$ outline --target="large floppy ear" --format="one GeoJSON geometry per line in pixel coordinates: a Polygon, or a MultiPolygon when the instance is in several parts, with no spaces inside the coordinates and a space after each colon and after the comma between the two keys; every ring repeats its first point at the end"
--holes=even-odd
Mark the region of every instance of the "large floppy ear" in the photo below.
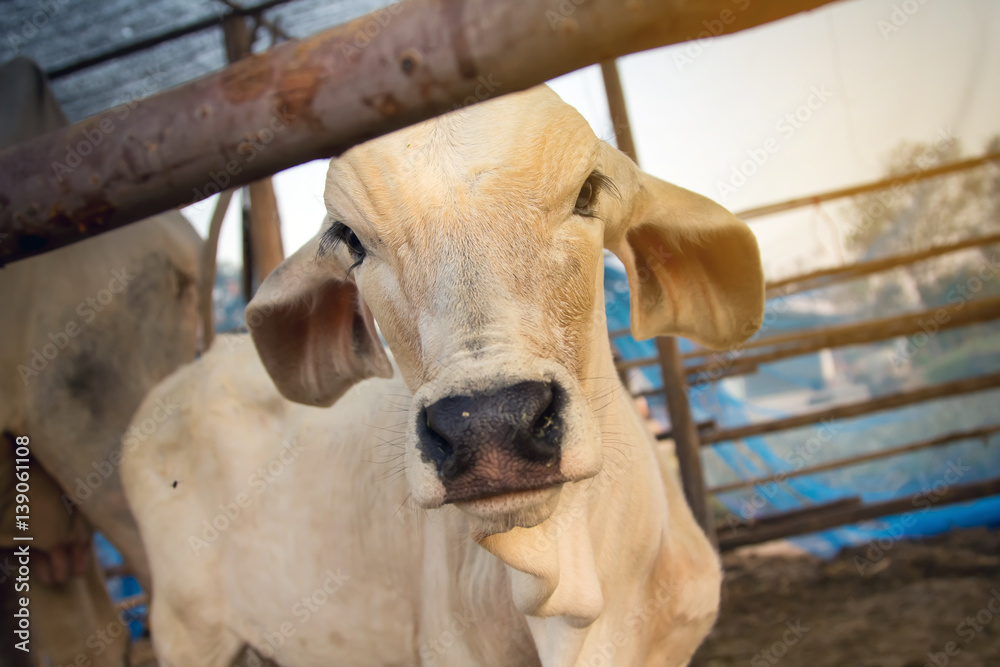
{"type": "Polygon", "coordinates": [[[725,349],[749,338],[760,327],[765,300],[764,279],[757,241],[747,225],[721,206],[704,197],[641,172],[629,161],[633,191],[633,199],[620,220],[609,222],[604,243],[625,265],[630,288],[631,330],[638,340],[667,334],[682,336],[714,349],[725,349]]]}
{"type": "Polygon", "coordinates": [[[265,279],[246,309],[246,321],[263,364],[282,395],[293,401],[315,406],[330,406],[356,382],[372,376],[392,377],[392,368],[376,332],[373,317],[353,282],[317,254],[318,236],[288,258],[265,279]]]}

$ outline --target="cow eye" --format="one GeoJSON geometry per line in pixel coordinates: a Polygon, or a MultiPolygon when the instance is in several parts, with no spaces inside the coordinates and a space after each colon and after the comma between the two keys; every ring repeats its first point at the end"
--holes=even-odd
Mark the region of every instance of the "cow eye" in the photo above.
{"type": "Polygon", "coordinates": [[[575,214],[587,217],[596,217],[596,207],[599,194],[607,191],[614,195],[617,193],[609,179],[598,171],[594,171],[588,177],[583,184],[578,194],[574,209],[575,214]]]}
{"type": "Polygon", "coordinates": [[[353,230],[342,223],[339,223],[334,231],[336,235],[348,248],[353,258],[357,261],[363,259],[366,253],[364,246],[353,230]]]}
{"type": "Polygon", "coordinates": [[[595,190],[592,178],[588,177],[581,188],[576,201],[574,212],[580,215],[590,215],[590,210],[594,195],[595,190]]]}

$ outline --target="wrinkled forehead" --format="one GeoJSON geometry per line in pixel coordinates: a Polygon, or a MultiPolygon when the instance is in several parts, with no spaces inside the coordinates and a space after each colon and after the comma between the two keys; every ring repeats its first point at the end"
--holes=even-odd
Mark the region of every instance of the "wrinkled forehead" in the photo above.
{"type": "Polygon", "coordinates": [[[330,163],[325,199],[330,212],[376,224],[380,221],[398,221],[401,216],[410,220],[434,213],[464,215],[470,211],[502,205],[507,209],[520,203],[538,209],[545,209],[565,196],[567,188],[577,187],[593,166],[601,144],[583,117],[545,86],[474,105],[404,129],[357,146],[330,163]]]}

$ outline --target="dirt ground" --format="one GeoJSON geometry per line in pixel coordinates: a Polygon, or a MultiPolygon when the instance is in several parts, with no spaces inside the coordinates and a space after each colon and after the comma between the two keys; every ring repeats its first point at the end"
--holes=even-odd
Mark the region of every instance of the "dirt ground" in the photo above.
{"type": "MultiPolygon", "coordinates": [[[[968,530],[925,540],[883,543],[884,550],[869,553],[867,547],[845,551],[829,563],[799,552],[785,542],[740,550],[726,555],[722,608],[718,624],[692,662],[690,667],[771,667],[1000,667],[1000,531],[968,530]]],[[[132,667],[156,667],[147,639],[133,646],[132,667]]]]}
{"type": "Polygon", "coordinates": [[[884,551],[864,547],[847,550],[828,563],[796,551],[786,543],[741,550],[725,555],[722,610],[717,625],[692,662],[692,667],[768,666],[801,667],[1000,667],[1000,531],[976,530],[958,531],[921,541],[883,542],[884,551]]]}

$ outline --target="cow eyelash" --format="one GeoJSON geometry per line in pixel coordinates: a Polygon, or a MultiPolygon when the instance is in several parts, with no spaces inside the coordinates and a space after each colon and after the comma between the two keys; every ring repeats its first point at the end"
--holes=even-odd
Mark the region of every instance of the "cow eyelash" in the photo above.
{"type": "Polygon", "coordinates": [[[363,244],[352,229],[340,221],[334,221],[330,228],[325,231],[320,243],[319,254],[324,255],[336,248],[340,244],[346,245],[354,263],[349,267],[348,274],[363,262],[367,254],[363,244]]]}
{"type": "Polygon", "coordinates": [[[607,176],[595,171],[590,174],[584,182],[578,195],[574,208],[574,213],[586,217],[596,217],[595,207],[599,194],[605,191],[615,192],[613,184],[607,176]]]}

